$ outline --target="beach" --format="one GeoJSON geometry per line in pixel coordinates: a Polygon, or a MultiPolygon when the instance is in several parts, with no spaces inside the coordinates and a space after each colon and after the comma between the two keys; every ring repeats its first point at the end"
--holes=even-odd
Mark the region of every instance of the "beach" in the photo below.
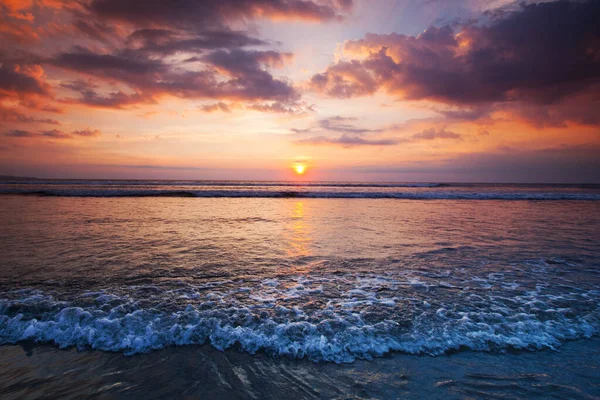
{"type": "Polygon", "coordinates": [[[1,221],[0,325],[2,397],[128,397],[279,398],[292,394],[298,398],[411,398],[520,397],[597,398],[600,309],[600,207],[598,187],[560,185],[360,184],[318,184],[310,185],[213,182],[145,182],[61,181],[6,183],[0,187],[1,221]]]}
{"type": "Polygon", "coordinates": [[[592,399],[600,396],[600,342],[596,339],[566,343],[559,351],[517,352],[502,354],[459,352],[439,357],[393,354],[371,361],[361,361],[341,365],[271,357],[264,354],[251,355],[237,350],[218,351],[210,347],[176,347],[136,356],[91,351],[61,350],[54,347],[28,344],[0,347],[0,390],[6,399],[31,398],[138,398],[275,399],[290,397],[302,399],[351,398],[461,399],[468,398],[515,398],[592,399]]]}

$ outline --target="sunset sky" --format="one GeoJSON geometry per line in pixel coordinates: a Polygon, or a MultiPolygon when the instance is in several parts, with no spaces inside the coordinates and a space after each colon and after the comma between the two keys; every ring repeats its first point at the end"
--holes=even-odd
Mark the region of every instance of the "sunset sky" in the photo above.
{"type": "Polygon", "coordinates": [[[600,1],[417,0],[161,0],[0,0],[0,174],[57,178],[214,179],[405,181],[600,182],[600,1]],[[295,174],[294,165],[306,165],[306,174],[295,174]]]}

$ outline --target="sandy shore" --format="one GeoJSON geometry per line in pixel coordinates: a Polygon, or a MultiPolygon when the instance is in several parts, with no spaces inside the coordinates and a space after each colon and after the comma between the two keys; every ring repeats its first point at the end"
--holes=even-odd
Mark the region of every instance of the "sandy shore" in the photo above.
{"type": "Polygon", "coordinates": [[[3,399],[96,397],[101,398],[201,398],[205,399],[242,398],[461,398],[510,398],[531,397],[554,398],[596,398],[600,396],[600,338],[568,343],[558,351],[522,352],[507,354],[495,354],[466,351],[439,357],[393,354],[383,358],[344,365],[275,358],[262,354],[251,355],[234,350],[220,352],[209,346],[174,347],[144,355],[129,356],[93,351],[62,350],[51,346],[30,344],[0,347],[0,394],[3,399]]]}

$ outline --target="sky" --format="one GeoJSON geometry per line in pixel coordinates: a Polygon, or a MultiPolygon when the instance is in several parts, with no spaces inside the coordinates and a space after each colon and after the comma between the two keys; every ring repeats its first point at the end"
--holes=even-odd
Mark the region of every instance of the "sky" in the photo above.
{"type": "Polygon", "coordinates": [[[0,0],[0,175],[34,176],[44,178],[302,180],[600,183],[600,1],[590,0],[527,1],[489,0],[0,0]],[[294,172],[297,164],[307,167],[303,175],[294,172]]]}

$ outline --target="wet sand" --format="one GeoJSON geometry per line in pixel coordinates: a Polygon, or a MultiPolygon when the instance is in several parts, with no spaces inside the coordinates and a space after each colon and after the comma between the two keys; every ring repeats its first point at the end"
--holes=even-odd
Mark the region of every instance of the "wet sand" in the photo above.
{"type": "Polygon", "coordinates": [[[575,398],[588,399],[600,397],[600,338],[565,343],[559,351],[522,352],[499,354],[464,351],[437,357],[394,354],[381,358],[341,365],[271,357],[264,354],[252,355],[234,350],[221,352],[209,346],[184,346],[133,356],[95,351],[62,350],[48,345],[23,344],[0,347],[0,396],[4,399],[33,398],[175,398],[232,399],[257,398],[263,399],[292,398],[429,398],[435,399],[462,398],[575,398]]]}

